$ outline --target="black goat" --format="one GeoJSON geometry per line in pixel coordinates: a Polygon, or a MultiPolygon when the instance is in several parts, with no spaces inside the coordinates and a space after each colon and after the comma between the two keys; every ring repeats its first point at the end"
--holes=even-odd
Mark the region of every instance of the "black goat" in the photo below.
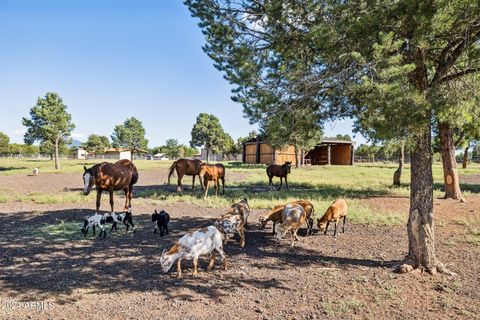
{"type": "Polygon", "coordinates": [[[166,211],[162,210],[161,210],[159,214],[156,209],[155,211],[152,215],[152,222],[156,222],[156,226],[154,230],[154,233],[156,233],[158,228],[160,231],[160,236],[162,236],[163,238],[164,233],[169,234],[168,224],[170,219],[169,215],[166,211]]]}

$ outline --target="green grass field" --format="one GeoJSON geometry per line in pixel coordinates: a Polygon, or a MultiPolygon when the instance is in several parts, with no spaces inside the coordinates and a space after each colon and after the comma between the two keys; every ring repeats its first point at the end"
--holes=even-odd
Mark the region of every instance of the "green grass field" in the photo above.
{"type": "MultiPolygon", "coordinates": [[[[311,200],[315,206],[318,215],[322,214],[332,201],[338,198],[346,198],[350,207],[350,219],[356,222],[379,224],[400,224],[405,223],[406,212],[398,212],[393,208],[387,212],[374,212],[360,203],[360,199],[376,196],[409,196],[410,167],[406,166],[402,180],[404,184],[400,187],[392,187],[392,176],[396,168],[396,164],[358,164],[354,166],[311,166],[299,169],[293,169],[289,179],[290,190],[283,189],[279,192],[272,188],[267,187],[268,180],[265,173],[265,165],[246,165],[236,162],[226,163],[226,195],[217,197],[211,196],[204,201],[200,187],[193,193],[188,190],[183,194],[174,193],[174,185],[169,188],[158,186],[147,186],[135,192],[135,201],[156,205],[166,202],[173,203],[191,203],[205,207],[226,207],[242,198],[248,198],[252,208],[268,209],[277,204],[299,199],[311,200]],[[243,177],[238,182],[234,179],[239,176],[243,177]]],[[[55,172],[52,161],[2,159],[0,163],[0,175],[31,174],[32,167],[38,167],[41,173],[82,173],[84,165],[91,166],[99,161],[66,160],[62,161],[62,169],[55,172]]],[[[25,194],[20,194],[7,190],[0,189],[0,202],[16,201],[43,204],[68,203],[79,203],[87,200],[80,192],[68,191],[57,193],[32,192],[25,194]]],[[[153,170],[167,171],[172,161],[150,161],[140,160],[135,162],[142,175],[146,175],[153,170]]],[[[435,164],[433,169],[435,186],[435,196],[439,197],[443,194],[442,190],[443,182],[442,168],[440,164],[435,164]]],[[[480,165],[474,164],[467,169],[459,169],[460,175],[480,174],[480,165]]],[[[479,193],[480,189],[478,185],[462,185],[465,195],[479,193]]],[[[188,186],[191,182],[191,177],[186,177],[183,183],[188,186]]],[[[94,203],[95,194],[91,194],[87,201],[94,203]]],[[[278,186],[279,180],[275,178],[274,183],[278,186]]],[[[212,186],[209,195],[213,194],[212,186]]]]}

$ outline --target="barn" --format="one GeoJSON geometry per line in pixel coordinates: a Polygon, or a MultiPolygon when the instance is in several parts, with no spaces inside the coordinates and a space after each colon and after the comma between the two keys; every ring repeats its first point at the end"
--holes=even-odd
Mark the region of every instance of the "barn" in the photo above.
{"type": "Polygon", "coordinates": [[[295,152],[293,145],[281,150],[276,150],[269,145],[262,137],[256,137],[258,138],[253,138],[244,142],[243,145],[242,162],[248,164],[278,164],[280,165],[287,161],[291,161],[292,165],[296,165],[295,152]]]}
{"type": "Polygon", "coordinates": [[[355,143],[352,141],[338,140],[340,139],[324,138],[322,142],[313,149],[308,152],[305,156],[306,162],[312,165],[353,165],[355,160],[355,153],[354,149],[355,143]]]}
{"type": "MultiPolygon", "coordinates": [[[[354,165],[354,142],[328,138],[326,138],[313,149],[307,152],[305,156],[305,163],[315,165],[354,165]]],[[[269,145],[262,137],[258,137],[245,141],[243,144],[242,162],[248,164],[282,164],[286,161],[291,161],[292,165],[296,165],[295,151],[293,145],[281,150],[276,150],[269,145]]]]}

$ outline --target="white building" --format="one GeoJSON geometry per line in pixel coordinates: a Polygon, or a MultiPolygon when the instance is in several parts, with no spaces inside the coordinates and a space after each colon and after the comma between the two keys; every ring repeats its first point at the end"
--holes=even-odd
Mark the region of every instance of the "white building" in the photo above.
{"type": "Polygon", "coordinates": [[[79,159],[84,160],[86,159],[88,154],[86,150],[85,151],[82,147],[78,147],[78,148],[72,150],[70,154],[70,158],[75,159],[79,159]]]}

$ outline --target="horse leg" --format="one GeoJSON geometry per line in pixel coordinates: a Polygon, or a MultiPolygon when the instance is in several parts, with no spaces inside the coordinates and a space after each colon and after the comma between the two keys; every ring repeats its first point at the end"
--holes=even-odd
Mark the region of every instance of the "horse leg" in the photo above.
{"type": "Polygon", "coordinates": [[[133,185],[129,185],[128,190],[128,208],[127,206],[126,211],[131,208],[131,202],[133,195],[133,185]]]}
{"type": "Polygon", "coordinates": [[[113,191],[111,188],[109,191],[110,204],[111,208],[111,211],[113,214],[114,210],[114,206],[113,191]]]}
{"type": "Polygon", "coordinates": [[[226,178],[222,177],[222,191],[224,196],[225,194],[225,188],[224,190],[225,184],[225,179],[226,178]]]}
{"type": "Polygon", "coordinates": [[[343,219],[343,228],[342,233],[346,232],[345,231],[346,216],[344,216],[343,219]]]}
{"type": "Polygon", "coordinates": [[[192,182],[192,191],[194,191],[195,179],[195,177],[197,176],[193,175],[192,182]]]}
{"type": "Polygon", "coordinates": [[[215,181],[214,179],[215,194],[215,196],[219,196],[218,195],[219,182],[218,177],[215,181]]]}
{"type": "Polygon", "coordinates": [[[97,189],[96,207],[96,214],[98,214],[101,200],[101,196],[102,192],[100,189],[97,189]]]}
{"type": "Polygon", "coordinates": [[[287,191],[289,189],[288,185],[287,176],[287,174],[284,178],[285,180],[287,191]]]}
{"type": "Polygon", "coordinates": [[[209,179],[206,183],[205,188],[204,199],[206,199],[208,192],[210,182],[209,179]]]}
{"type": "Polygon", "coordinates": [[[279,192],[281,188],[283,183],[283,179],[284,178],[280,177],[280,185],[278,189],[279,192]]]}
{"type": "Polygon", "coordinates": [[[185,174],[181,173],[177,170],[177,192],[183,192],[182,181],[182,179],[184,175],[185,174]]]}
{"type": "Polygon", "coordinates": [[[124,190],[125,196],[125,203],[124,210],[125,212],[128,211],[129,205],[129,188],[125,188],[124,190]]]}

